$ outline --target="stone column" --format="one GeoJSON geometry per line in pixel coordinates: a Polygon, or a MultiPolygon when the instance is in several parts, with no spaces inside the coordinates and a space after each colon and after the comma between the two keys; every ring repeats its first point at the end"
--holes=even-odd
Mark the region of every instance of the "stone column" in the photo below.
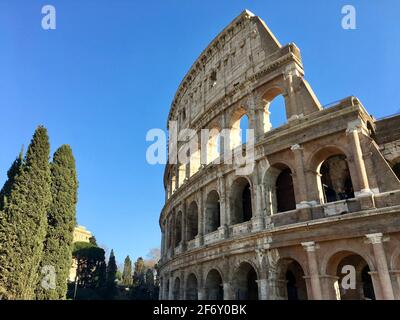
{"type": "Polygon", "coordinates": [[[198,292],[198,300],[206,300],[207,298],[206,294],[206,290],[205,287],[201,286],[203,287],[199,287],[198,292]]]}
{"type": "Polygon", "coordinates": [[[353,154],[354,162],[356,170],[357,178],[357,184],[358,190],[355,190],[356,196],[359,195],[371,194],[369,186],[368,179],[362,152],[359,136],[358,128],[356,124],[349,123],[348,128],[346,132],[353,154]]]}
{"type": "Polygon", "coordinates": [[[228,233],[226,205],[226,196],[225,179],[223,175],[218,176],[218,187],[220,198],[220,225],[219,229],[220,239],[224,239],[228,237],[228,233]]]}
{"type": "Polygon", "coordinates": [[[394,296],[393,289],[389,272],[388,267],[386,256],[383,245],[383,233],[375,233],[371,234],[367,234],[366,236],[370,241],[373,247],[374,256],[381,287],[382,291],[383,299],[388,300],[394,300],[394,296]]]}
{"type": "Polygon", "coordinates": [[[223,285],[223,291],[224,295],[223,299],[226,300],[232,300],[236,298],[233,296],[232,287],[230,283],[231,282],[224,282],[223,285]]]}
{"type": "Polygon", "coordinates": [[[182,252],[186,250],[187,246],[187,206],[186,201],[183,201],[182,210],[182,219],[181,223],[182,225],[181,234],[181,238],[182,252]]]}
{"type": "Polygon", "coordinates": [[[174,281],[172,280],[174,280],[172,276],[170,276],[169,281],[169,287],[168,296],[168,300],[173,300],[174,297],[173,296],[174,281]]]}
{"type": "Polygon", "coordinates": [[[203,245],[204,227],[204,209],[205,211],[204,201],[203,188],[200,188],[199,193],[200,193],[198,199],[198,234],[195,238],[196,240],[196,246],[200,246],[203,245]]]}
{"type": "Polygon", "coordinates": [[[303,242],[302,245],[307,254],[309,273],[313,298],[315,300],[321,300],[322,298],[322,293],[320,280],[316,255],[316,246],[315,242],[303,242]]]}
{"type": "Polygon", "coordinates": [[[268,298],[268,280],[266,279],[258,279],[260,280],[256,280],[258,287],[258,299],[261,300],[267,300],[268,298]]]}

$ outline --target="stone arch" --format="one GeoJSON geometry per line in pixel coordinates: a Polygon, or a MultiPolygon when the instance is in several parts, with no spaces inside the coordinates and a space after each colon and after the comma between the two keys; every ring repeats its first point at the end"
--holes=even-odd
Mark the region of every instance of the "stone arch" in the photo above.
{"type": "Polygon", "coordinates": [[[266,201],[267,211],[271,215],[276,213],[283,212],[296,209],[296,203],[295,194],[292,175],[292,170],[287,164],[283,163],[275,163],[268,168],[264,175],[263,182],[265,190],[266,201]]]}
{"type": "Polygon", "coordinates": [[[224,292],[222,276],[220,272],[215,268],[212,268],[207,274],[205,282],[205,288],[206,300],[223,300],[224,296],[224,292]]]}
{"type": "Polygon", "coordinates": [[[202,146],[205,150],[205,152],[203,152],[203,156],[204,161],[202,161],[202,163],[209,164],[215,161],[220,155],[220,146],[221,130],[219,126],[215,125],[213,125],[208,129],[202,132],[202,146]]]}
{"type": "Polygon", "coordinates": [[[195,239],[198,233],[198,216],[199,216],[197,203],[193,200],[190,204],[188,208],[187,214],[186,233],[188,242],[189,241],[195,239]]]}
{"type": "Polygon", "coordinates": [[[252,191],[251,184],[250,180],[246,177],[239,177],[232,183],[231,190],[231,198],[230,196],[231,204],[231,224],[236,224],[248,221],[252,218],[252,210],[253,212],[252,204],[252,191]]]}
{"type": "Polygon", "coordinates": [[[175,219],[175,225],[174,223],[175,231],[175,240],[174,244],[176,248],[181,242],[182,240],[182,212],[180,211],[176,214],[175,219]]]}
{"type": "Polygon", "coordinates": [[[275,111],[277,115],[284,117],[287,121],[288,117],[288,114],[285,89],[277,85],[276,86],[271,87],[266,90],[262,96],[263,106],[264,104],[263,113],[263,132],[267,132],[274,128],[278,127],[274,114],[275,111]],[[275,109],[275,102],[279,100],[279,97],[282,97],[283,102],[283,106],[278,106],[284,108],[282,110],[275,109]]]}
{"type": "Polygon", "coordinates": [[[221,219],[220,214],[221,216],[220,205],[220,198],[218,192],[215,190],[213,190],[208,193],[206,200],[205,207],[205,234],[210,233],[215,231],[220,227],[221,223],[220,224],[221,219]]]}
{"type": "Polygon", "coordinates": [[[229,125],[230,131],[229,139],[230,141],[230,149],[234,149],[238,147],[242,144],[242,134],[240,125],[241,123],[241,119],[245,116],[249,117],[248,118],[248,128],[252,128],[250,115],[248,111],[245,107],[241,106],[240,106],[233,111],[231,116],[229,125]]]}
{"type": "Polygon", "coordinates": [[[258,286],[257,281],[259,277],[257,269],[253,264],[247,261],[242,261],[239,265],[235,270],[233,274],[233,287],[234,291],[235,299],[240,300],[258,300],[258,286]]]}
{"type": "Polygon", "coordinates": [[[359,254],[353,251],[347,250],[341,250],[336,252],[330,256],[326,264],[325,272],[330,282],[327,284],[328,294],[331,299],[344,300],[362,300],[366,299],[371,300],[375,300],[375,290],[373,280],[370,273],[373,269],[373,265],[371,264],[359,254]],[[355,279],[347,280],[348,276],[353,272],[346,268],[352,268],[355,272],[355,279]],[[347,284],[352,284],[348,282],[354,280],[354,286],[344,288],[342,285],[342,280],[347,284]],[[346,275],[346,279],[342,279],[345,277],[346,275]]]}
{"type": "Polygon", "coordinates": [[[173,294],[173,300],[180,300],[181,298],[181,281],[179,277],[176,277],[174,281],[173,294]]]}
{"type": "Polygon", "coordinates": [[[343,149],[335,145],[331,145],[323,148],[319,149],[311,155],[308,168],[315,174],[314,180],[315,179],[318,190],[318,196],[320,203],[325,203],[352,198],[354,198],[354,181],[356,181],[353,170],[350,169],[348,153],[343,149]]]}
{"type": "Polygon", "coordinates": [[[279,259],[276,266],[275,293],[276,296],[281,299],[292,300],[308,300],[308,294],[307,285],[305,279],[305,270],[303,266],[295,258],[284,257],[279,259]]]}
{"type": "Polygon", "coordinates": [[[199,286],[198,282],[198,278],[193,272],[189,274],[186,280],[186,300],[198,300],[198,286],[199,286]]]}

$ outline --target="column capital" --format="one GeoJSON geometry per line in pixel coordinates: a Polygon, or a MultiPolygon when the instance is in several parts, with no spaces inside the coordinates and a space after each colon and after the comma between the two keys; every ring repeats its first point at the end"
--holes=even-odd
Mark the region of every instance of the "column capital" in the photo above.
{"type": "Polygon", "coordinates": [[[297,144],[295,144],[290,147],[291,151],[301,150],[304,149],[300,146],[302,145],[297,144]]]}
{"type": "Polygon", "coordinates": [[[320,247],[313,241],[310,241],[308,242],[302,242],[301,244],[306,252],[316,252],[314,251],[320,247]]]}
{"type": "Polygon", "coordinates": [[[365,235],[371,244],[379,244],[385,241],[387,241],[387,239],[383,238],[383,234],[381,233],[373,233],[371,234],[367,234],[365,235]]]}

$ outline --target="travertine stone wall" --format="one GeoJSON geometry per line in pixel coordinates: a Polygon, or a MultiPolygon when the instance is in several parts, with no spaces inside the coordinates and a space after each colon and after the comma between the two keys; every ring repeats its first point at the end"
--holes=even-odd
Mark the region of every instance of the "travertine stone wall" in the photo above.
{"type": "MultiPolygon", "coordinates": [[[[400,299],[400,218],[400,182],[391,168],[399,158],[400,142],[400,115],[377,121],[369,114],[357,98],[349,97],[323,109],[305,78],[300,52],[295,44],[281,45],[262,20],[245,10],[227,26],[200,55],[182,81],[173,100],[168,119],[168,130],[195,129],[199,134],[201,129],[214,129],[220,133],[225,129],[231,129],[230,134],[221,138],[219,152],[216,152],[216,139],[210,142],[208,147],[192,155],[190,164],[171,163],[166,166],[164,177],[166,202],[160,216],[160,225],[162,233],[162,256],[160,261],[161,299],[168,299],[338,299],[400,299]],[[332,156],[341,156],[349,169],[353,197],[328,202],[326,187],[323,183],[321,165],[332,156]],[[238,122],[245,114],[249,120],[249,128],[255,131],[255,157],[254,168],[249,174],[237,174],[238,162],[224,163],[227,154],[236,159],[244,146],[240,143],[238,122]],[[284,96],[287,123],[277,128],[271,127],[269,106],[278,95],[284,96]],[[357,285],[353,292],[344,291],[340,286],[343,265],[352,264],[356,273],[357,285]],[[240,221],[244,203],[251,203],[251,220],[240,221]],[[220,205],[219,227],[215,228],[215,212],[216,204],[220,205]],[[251,186],[249,198],[243,195],[247,185],[251,186]],[[197,235],[190,234],[197,220],[197,235]],[[200,166],[199,159],[210,160],[200,166]],[[177,122],[177,128],[173,129],[171,121],[177,122]]],[[[333,172],[336,180],[343,184],[341,173],[348,172],[341,167],[333,172]]],[[[186,145],[181,141],[169,148],[178,151],[186,145]]],[[[334,182],[331,192],[342,192],[334,182]]]]}

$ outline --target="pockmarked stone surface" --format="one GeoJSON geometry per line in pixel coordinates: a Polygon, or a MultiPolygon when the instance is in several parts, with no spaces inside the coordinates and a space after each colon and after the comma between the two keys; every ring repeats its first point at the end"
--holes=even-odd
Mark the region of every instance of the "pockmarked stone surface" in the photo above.
{"type": "MultiPolygon", "coordinates": [[[[400,115],[378,120],[371,116],[357,98],[352,96],[323,107],[305,78],[300,49],[293,43],[282,46],[261,19],[246,10],[233,20],[209,45],[194,63],[182,81],[173,100],[168,118],[168,124],[175,120],[178,132],[186,128],[197,130],[214,129],[204,148],[190,155],[190,163],[171,163],[166,165],[164,179],[166,200],[159,219],[162,235],[162,254],[160,262],[161,299],[400,299],[400,115]],[[248,127],[254,130],[254,169],[248,174],[238,174],[236,162],[227,163],[223,160],[228,154],[234,158],[245,150],[240,124],[243,117],[248,117],[248,127]],[[270,103],[279,96],[283,97],[286,122],[278,127],[273,127],[271,121],[274,111],[270,103]],[[230,129],[228,134],[222,134],[224,129],[230,129]]],[[[169,149],[179,151],[186,143],[179,141],[169,149]]]]}

